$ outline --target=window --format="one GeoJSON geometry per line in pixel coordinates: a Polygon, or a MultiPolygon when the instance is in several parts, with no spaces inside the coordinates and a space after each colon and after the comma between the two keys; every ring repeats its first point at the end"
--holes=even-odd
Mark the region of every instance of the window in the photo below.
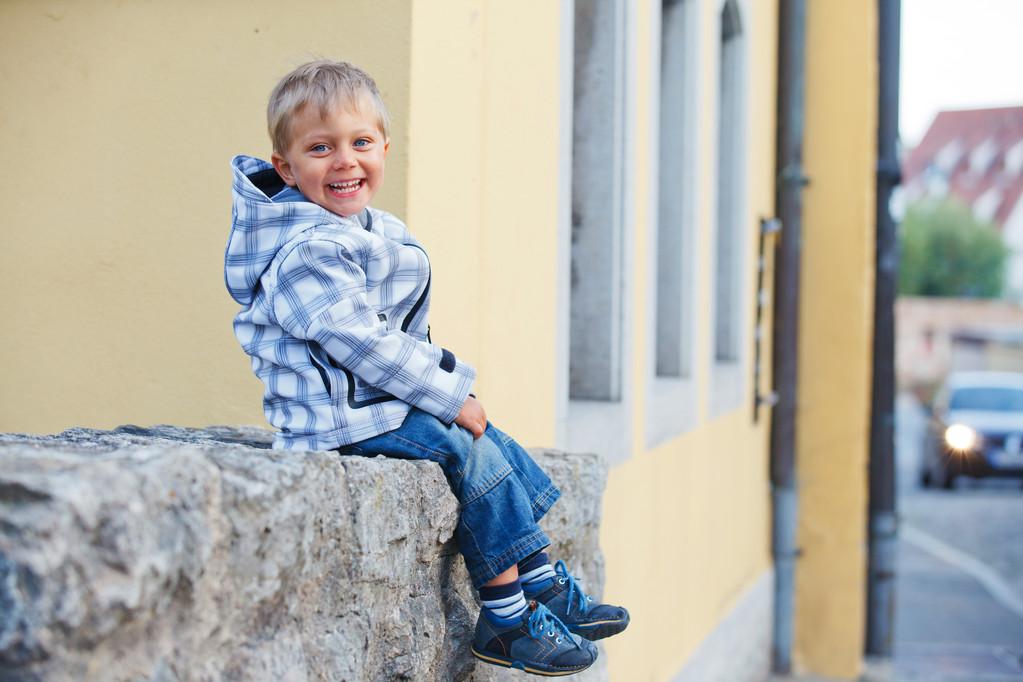
{"type": "Polygon", "coordinates": [[[691,211],[694,147],[692,135],[693,106],[695,78],[692,69],[694,40],[689,29],[694,22],[691,14],[693,2],[689,0],[664,0],[662,15],[659,142],[659,171],[656,304],[655,327],[656,349],[655,376],[681,378],[691,376],[692,269],[694,215],[691,211]]]}
{"type": "Polygon", "coordinates": [[[698,4],[695,0],[663,0],[661,18],[659,113],[658,133],[654,143],[658,150],[657,232],[655,248],[651,257],[651,289],[656,297],[652,310],[652,356],[645,428],[647,446],[652,447],[693,427],[696,423],[698,402],[694,377],[694,311],[697,298],[695,268],[697,221],[695,187],[698,171],[696,113],[697,106],[698,4]]]}
{"type": "Polygon", "coordinates": [[[1018,175],[1023,173],[1023,139],[1017,142],[1005,152],[1004,163],[1005,171],[1012,175],[1018,175]]]}
{"type": "Polygon", "coordinates": [[[746,42],[739,1],[727,0],[721,4],[720,22],[717,158],[714,315],[713,344],[714,376],[712,385],[711,410],[713,414],[737,407],[741,402],[744,384],[740,366],[746,343],[745,299],[747,250],[750,235],[744,224],[746,201],[746,63],[746,42]]]}
{"type": "Polygon", "coordinates": [[[991,187],[981,195],[973,202],[972,211],[975,217],[982,221],[992,221],[995,217],[1002,203],[1003,197],[1002,190],[997,187],[991,187]]]}
{"type": "Polygon", "coordinates": [[[625,381],[628,340],[623,332],[631,318],[625,305],[630,285],[626,210],[628,186],[625,177],[629,109],[626,76],[627,8],[632,4],[624,0],[574,0],[571,220],[570,225],[570,265],[568,337],[568,385],[564,427],[564,448],[599,453],[612,462],[627,457],[631,441],[628,410],[629,390],[625,381]]]}
{"type": "Polygon", "coordinates": [[[716,267],[715,359],[720,362],[731,363],[738,360],[741,299],[739,295],[742,273],[739,266],[742,247],[740,218],[742,184],[740,179],[742,146],[740,107],[742,27],[737,3],[730,0],[725,3],[721,13],[720,75],[719,100],[716,267]]]}
{"type": "Polygon", "coordinates": [[[963,145],[958,138],[954,138],[939,150],[934,159],[934,166],[947,176],[951,175],[963,157],[965,151],[963,145]]]}
{"type": "Polygon", "coordinates": [[[602,0],[577,0],[575,4],[575,67],[574,79],[569,372],[570,399],[616,401],[621,399],[623,251],[623,95],[622,2],[602,0]]]}
{"type": "Polygon", "coordinates": [[[970,173],[979,176],[985,175],[992,165],[999,153],[999,146],[994,138],[987,138],[970,152],[969,159],[969,167],[970,173]]]}

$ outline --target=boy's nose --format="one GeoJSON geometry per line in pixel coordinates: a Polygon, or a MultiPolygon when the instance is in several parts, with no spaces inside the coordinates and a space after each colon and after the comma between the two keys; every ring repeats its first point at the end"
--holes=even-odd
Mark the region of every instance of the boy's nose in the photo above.
{"type": "Polygon", "coordinates": [[[354,165],[354,154],[346,150],[344,150],[335,155],[334,160],[334,164],[335,168],[346,168],[354,165]]]}

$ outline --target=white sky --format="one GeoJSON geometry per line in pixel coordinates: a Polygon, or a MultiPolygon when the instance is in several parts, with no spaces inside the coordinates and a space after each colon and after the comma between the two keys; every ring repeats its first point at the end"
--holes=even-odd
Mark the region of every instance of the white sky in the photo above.
{"type": "Polygon", "coordinates": [[[1023,0],[902,0],[902,14],[900,130],[904,147],[910,147],[918,143],[938,110],[1023,105],[1023,0]]]}

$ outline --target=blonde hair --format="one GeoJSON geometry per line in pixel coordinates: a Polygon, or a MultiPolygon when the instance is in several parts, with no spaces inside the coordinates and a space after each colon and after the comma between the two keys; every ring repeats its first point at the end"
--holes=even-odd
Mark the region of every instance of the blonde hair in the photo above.
{"type": "Polygon", "coordinates": [[[363,70],[345,61],[316,60],[299,66],[282,78],[271,92],[267,110],[268,131],[275,152],[282,153],[286,151],[290,140],[290,125],[292,117],[309,103],[316,106],[323,118],[340,105],[350,110],[358,111],[363,97],[368,99],[377,116],[378,124],[385,138],[389,138],[389,116],[374,80],[363,70]]]}

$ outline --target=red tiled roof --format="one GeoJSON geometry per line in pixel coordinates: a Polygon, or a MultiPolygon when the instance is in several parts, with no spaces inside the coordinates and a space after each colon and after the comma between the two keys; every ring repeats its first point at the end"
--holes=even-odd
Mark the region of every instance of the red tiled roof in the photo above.
{"type": "Polygon", "coordinates": [[[942,175],[948,184],[948,192],[970,205],[994,187],[1001,191],[1001,200],[993,219],[998,225],[1003,225],[1023,193],[1023,172],[1009,173],[1005,167],[1005,154],[1015,145],[1023,141],[1023,106],[1001,108],[943,111],[938,114],[918,146],[910,152],[903,162],[903,185],[911,190],[913,183],[923,184],[929,174],[942,175]],[[992,145],[993,160],[981,174],[970,169],[970,154],[985,143],[992,145]],[[951,169],[941,170],[936,160],[944,149],[948,149],[954,143],[961,152],[951,169]]]}

